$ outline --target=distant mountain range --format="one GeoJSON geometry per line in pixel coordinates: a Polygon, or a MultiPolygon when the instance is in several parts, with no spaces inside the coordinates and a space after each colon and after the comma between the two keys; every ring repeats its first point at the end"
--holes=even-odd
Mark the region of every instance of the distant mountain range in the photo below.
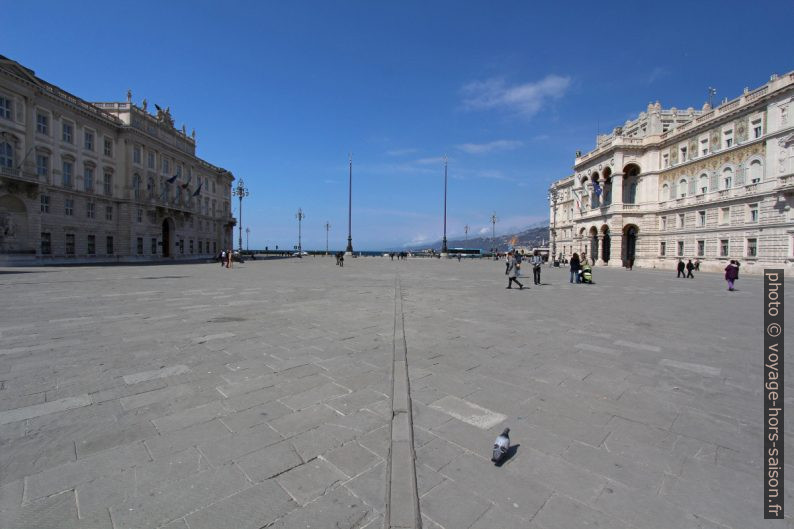
{"type": "MultiPolygon", "coordinates": [[[[531,248],[548,245],[549,235],[549,227],[547,223],[533,225],[517,233],[503,234],[497,234],[493,242],[490,236],[480,236],[461,239],[448,239],[447,244],[448,248],[478,248],[484,251],[489,251],[494,245],[499,251],[503,252],[514,246],[522,246],[531,248]]],[[[438,252],[441,248],[441,240],[434,242],[407,246],[399,249],[392,249],[397,251],[404,250],[414,251],[432,249],[438,252]]]]}

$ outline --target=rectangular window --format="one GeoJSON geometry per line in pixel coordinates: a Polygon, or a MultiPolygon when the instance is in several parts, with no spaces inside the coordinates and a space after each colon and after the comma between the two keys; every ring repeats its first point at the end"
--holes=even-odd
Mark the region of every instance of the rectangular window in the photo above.
{"type": "Polygon", "coordinates": [[[666,216],[662,216],[660,219],[660,229],[663,231],[667,229],[667,218],[666,216]]]}
{"type": "Polygon", "coordinates": [[[169,160],[163,157],[161,165],[162,174],[170,176],[169,173],[169,169],[170,165],[169,164],[169,160]]]}
{"type": "Polygon", "coordinates": [[[103,185],[104,194],[107,196],[113,196],[112,189],[112,174],[105,172],[104,174],[103,185]]]}
{"type": "Polygon", "coordinates": [[[96,218],[95,217],[95,203],[91,202],[87,202],[86,205],[86,214],[87,218],[92,219],[96,218]]]}
{"type": "Polygon", "coordinates": [[[50,198],[48,195],[42,194],[40,197],[40,209],[41,213],[49,213],[50,209],[50,198]]]}
{"type": "Polygon", "coordinates": [[[699,257],[703,257],[705,253],[705,241],[703,240],[698,240],[697,243],[697,256],[699,257]]]}
{"type": "Polygon", "coordinates": [[[685,226],[685,213],[684,215],[683,213],[678,215],[678,227],[680,228],[684,228],[685,226]]]}
{"type": "Polygon", "coordinates": [[[723,144],[724,148],[730,148],[733,144],[733,129],[730,129],[723,132],[723,144]]]}
{"type": "Polygon", "coordinates": [[[687,161],[687,147],[685,146],[680,148],[680,162],[682,163],[686,161],[687,161]]]}
{"type": "Polygon", "coordinates": [[[194,253],[194,240],[190,239],[192,240],[189,240],[189,253],[192,254],[194,253]]]}
{"type": "Polygon", "coordinates": [[[107,255],[112,255],[114,252],[113,240],[113,236],[107,236],[106,239],[106,251],[107,255]]]}
{"type": "Polygon", "coordinates": [[[47,178],[49,174],[49,156],[41,154],[37,154],[36,159],[37,175],[40,177],[47,178]]]}
{"type": "Polygon", "coordinates": [[[708,138],[705,138],[700,140],[700,151],[702,156],[708,155],[709,151],[709,142],[708,138]]]}
{"type": "Polygon", "coordinates": [[[65,251],[66,255],[75,255],[75,234],[65,234],[65,251]]]}
{"type": "Polygon", "coordinates": [[[180,239],[179,242],[179,244],[180,254],[184,254],[184,239],[180,239]]]}
{"type": "Polygon", "coordinates": [[[139,146],[134,146],[133,149],[133,163],[140,166],[142,157],[141,149],[139,146]]]}
{"type": "Polygon", "coordinates": [[[113,220],[113,206],[106,206],[105,209],[105,218],[108,222],[113,220]]]}
{"type": "Polygon", "coordinates": [[[212,192],[215,193],[216,191],[216,183],[213,179],[212,186],[212,192]]]}
{"type": "Polygon", "coordinates": [[[720,209],[720,224],[722,225],[726,225],[730,224],[730,207],[724,207],[720,209]]]}
{"type": "Polygon", "coordinates": [[[93,132],[88,131],[84,131],[84,147],[86,150],[93,151],[94,149],[94,136],[93,132]]]}
{"type": "Polygon", "coordinates": [[[94,169],[91,167],[85,167],[84,172],[84,190],[87,192],[94,192],[94,169]]]}
{"type": "Polygon", "coordinates": [[[662,241],[661,243],[660,241],[660,256],[665,256],[666,254],[666,242],[662,241]]]}
{"type": "Polygon", "coordinates": [[[761,119],[757,119],[759,120],[754,120],[751,125],[752,126],[753,134],[753,138],[756,139],[760,138],[762,134],[762,128],[761,119]]]}
{"type": "Polygon", "coordinates": [[[683,256],[684,252],[684,241],[678,241],[677,244],[678,256],[683,256]]]}
{"type": "Polygon", "coordinates": [[[62,125],[62,141],[70,144],[73,143],[73,124],[65,122],[62,125]]]}
{"type": "Polygon", "coordinates": [[[149,169],[154,169],[155,167],[155,154],[152,152],[148,152],[147,155],[147,165],[149,169]]]}
{"type": "Polygon", "coordinates": [[[139,208],[137,210],[137,221],[138,223],[142,223],[143,215],[143,209],[139,208]]]}
{"type": "Polygon", "coordinates": [[[706,211],[699,211],[698,214],[698,225],[703,228],[706,224],[706,211]]]}
{"type": "Polygon", "coordinates": [[[12,101],[8,98],[0,95],[0,118],[8,119],[12,119],[12,101]]]}
{"type": "Polygon", "coordinates": [[[73,184],[73,163],[70,161],[63,161],[62,183],[63,187],[67,188],[71,188],[73,184]]]}
{"type": "Polygon", "coordinates": [[[144,245],[142,237],[138,237],[137,240],[137,244],[136,248],[138,256],[143,254],[143,249],[144,245]]]}
{"type": "Polygon", "coordinates": [[[729,240],[725,239],[721,239],[723,240],[720,240],[720,256],[723,257],[727,257],[729,254],[729,240]]]}
{"type": "Polygon", "coordinates": [[[37,131],[39,134],[48,135],[49,133],[49,119],[46,115],[39,113],[37,116],[37,131]]]}
{"type": "Polygon", "coordinates": [[[41,232],[41,255],[50,255],[52,250],[51,249],[51,234],[48,232],[41,232]]]}
{"type": "Polygon", "coordinates": [[[664,154],[663,157],[663,168],[665,168],[669,167],[669,156],[668,154],[664,154]]]}
{"type": "Polygon", "coordinates": [[[748,207],[748,222],[753,223],[757,223],[759,219],[758,203],[754,204],[750,204],[748,207]]]}
{"type": "Polygon", "coordinates": [[[756,257],[757,255],[757,239],[753,238],[748,238],[747,241],[747,257],[756,257]]]}
{"type": "Polygon", "coordinates": [[[152,255],[156,255],[157,253],[157,239],[155,238],[151,238],[150,243],[150,251],[152,255]]]}
{"type": "Polygon", "coordinates": [[[74,211],[74,199],[65,199],[64,204],[64,212],[66,216],[72,216],[74,211]]]}
{"type": "Polygon", "coordinates": [[[96,253],[96,236],[94,235],[88,235],[87,238],[87,253],[90,255],[95,255],[96,253]]]}
{"type": "Polygon", "coordinates": [[[108,157],[112,157],[113,153],[113,143],[112,139],[108,137],[104,137],[104,155],[108,157]]]}

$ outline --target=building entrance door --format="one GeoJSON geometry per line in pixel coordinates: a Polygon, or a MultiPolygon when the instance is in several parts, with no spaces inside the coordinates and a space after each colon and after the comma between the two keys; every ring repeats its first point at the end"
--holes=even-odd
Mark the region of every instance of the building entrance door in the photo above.
{"type": "Polygon", "coordinates": [[[163,257],[170,257],[171,240],[170,233],[170,226],[169,219],[164,219],[162,226],[162,249],[163,257]]]}

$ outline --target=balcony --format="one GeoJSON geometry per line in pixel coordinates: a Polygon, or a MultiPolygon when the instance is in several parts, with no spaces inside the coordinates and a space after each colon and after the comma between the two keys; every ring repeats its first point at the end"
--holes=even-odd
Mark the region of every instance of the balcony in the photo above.
{"type": "Polygon", "coordinates": [[[32,184],[39,184],[39,179],[38,175],[31,173],[27,173],[18,168],[13,168],[0,166],[0,177],[9,182],[20,182],[32,184]]]}

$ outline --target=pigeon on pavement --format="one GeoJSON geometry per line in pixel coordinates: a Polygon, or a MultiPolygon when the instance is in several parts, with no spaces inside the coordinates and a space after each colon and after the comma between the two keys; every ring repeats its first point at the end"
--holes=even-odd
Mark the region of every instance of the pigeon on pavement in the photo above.
{"type": "Polygon", "coordinates": [[[510,446],[509,432],[509,428],[506,428],[496,439],[493,446],[493,450],[492,457],[491,461],[498,464],[506,454],[510,446]]]}

